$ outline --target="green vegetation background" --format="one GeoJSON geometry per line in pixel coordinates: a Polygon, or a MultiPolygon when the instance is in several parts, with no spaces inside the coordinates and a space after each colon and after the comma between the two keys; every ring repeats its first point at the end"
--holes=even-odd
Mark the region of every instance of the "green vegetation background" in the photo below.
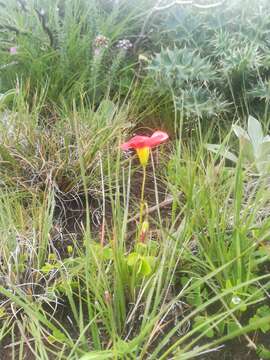
{"type": "Polygon", "coordinates": [[[268,156],[270,44],[270,3],[265,0],[218,1],[86,0],[10,0],[0,3],[0,354],[6,359],[21,360],[26,357],[43,360],[159,359],[228,358],[269,358],[270,309],[269,304],[269,242],[270,224],[268,156]],[[119,145],[133,132],[148,134],[159,127],[170,134],[169,143],[153,151],[147,170],[146,197],[149,208],[149,229],[144,243],[140,242],[137,218],[142,173],[135,158],[129,154],[121,154],[119,145]],[[232,129],[240,139],[238,147],[232,129]],[[246,128],[249,117],[249,133],[239,127],[246,128]]]}

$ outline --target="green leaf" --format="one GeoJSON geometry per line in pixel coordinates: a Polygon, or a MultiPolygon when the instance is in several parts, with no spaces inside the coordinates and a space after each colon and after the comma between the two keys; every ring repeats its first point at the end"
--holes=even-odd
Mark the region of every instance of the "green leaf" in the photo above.
{"type": "Polygon", "coordinates": [[[54,341],[61,342],[66,342],[67,338],[60,330],[56,329],[54,329],[52,335],[49,336],[48,339],[50,342],[56,342],[54,341]]]}
{"type": "Polygon", "coordinates": [[[133,266],[137,263],[140,258],[140,255],[138,253],[134,252],[133,252],[129,254],[127,260],[128,267],[129,266],[133,266]]]}
{"type": "Polygon", "coordinates": [[[109,260],[113,259],[113,252],[111,248],[109,247],[105,247],[103,250],[103,257],[105,260],[109,260]]]}
{"type": "Polygon", "coordinates": [[[79,359],[81,360],[105,360],[113,358],[114,354],[112,351],[108,351],[104,350],[105,351],[94,351],[86,354],[79,359]]]}
{"type": "Polygon", "coordinates": [[[270,142],[270,136],[268,135],[266,135],[263,139],[263,143],[268,142],[270,142]]]}
{"type": "Polygon", "coordinates": [[[200,332],[200,333],[204,333],[208,338],[212,338],[214,335],[214,329],[209,327],[209,323],[204,326],[204,323],[209,319],[205,316],[197,316],[195,319],[194,325],[194,329],[200,332]],[[199,327],[199,329],[195,329],[198,327],[199,327]]]}
{"type": "Polygon", "coordinates": [[[245,165],[250,165],[253,163],[255,163],[254,148],[250,134],[249,134],[243,129],[239,126],[237,125],[233,125],[232,127],[234,132],[238,138],[239,140],[240,151],[241,151],[243,157],[243,161],[245,165]]]}
{"type": "Polygon", "coordinates": [[[237,157],[232,153],[226,149],[225,149],[223,145],[215,144],[207,144],[206,147],[208,150],[214,153],[224,157],[229,160],[235,163],[237,163],[237,157]]]}
{"type": "Polygon", "coordinates": [[[98,244],[92,244],[91,246],[92,250],[96,257],[105,260],[111,260],[113,257],[113,252],[111,248],[112,247],[106,246],[107,247],[101,246],[101,245],[97,243],[98,244]]]}
{"type": "Polygon", "coordinates": [[[248,121],[248,133],[252,144],[254,149],[255,157],[258,157],[260,154],[260,146],[263,141],[264,136],[260,122],[258,120],[251,116],[249,116],[248,121]]]}
{"type": "Polygon", "coordinates": [[[256,313],[251,319],[250,317],[249,324],[250,324],[254,326],[254,330],[258,329],[259,328],[263,333],[267,333],[270,329],[270,323],[265,323],[258,326],[257,323],[259,320],[269,316],[270,314],[270,307],[266,305],[263,306],[257,309],[256,313]]]}
{"type": "Polygon", "coordinates": [[[239,328],[237,324],[233,321],[229,321],[227,324],[227,332],[228,334],[233,333],[233,332],[238,330],[239,328]]]}
{"type": "Polygon", "coordinates": [[[200,287],[196,287],[198,288],[194,288],[192,292],[187,295],[187,297],[188,303],[194,306],[198,307],[203,304],[204,299],[203,298],[200,287]]]}
{"type": "Polygon", "coordinates": [[[46,274],[59,268],[59,265],[54,263],[54,264],[47,263],[39,270],[42,272],[46,274]]]}
{"type": "Polygon", "coordinates": [[[239,145],[242,156],[243,161],[244,165],[255,165],[256,161],[255,160],[254,148],[250,140],[248,140],[245,138],[241,137],[240,139],[239,137],[239,145]]]}
{"type": "Polygon", "coordinates": [[[231,289],[233,286],[230,279],[227,279],[226,282],[226,286],[225,284],[226,288],[225,286],[226,289],[231,289]]]}
{"type": "Polygon", "coordinates": [[[259,153],[258,159],[256,159],[256,165],[260,173],[264,174],[269,172],[270,168],[270,143],[269,141],[265,141],[260,144],[259,153]]]}
{"type": "Polygon", "coordinates": [[[234,132],[238,138],[245,138],[246,140],[250,140],[250,138],[248,134],[244,129],[239,126],[235,124],[231,126],[233,127],[232,128],[234,132]]]}
{"type": "Polygon", "coordinates": [[[147,245],[145,243],[139,242],[136,244],[136,248],[135,248],[137,253],[143,255],[147,249],[147,245]]]}
{"type": "Polygon", "coordinates": [[[142,257],[140,262],[140,266],[139,271],[143,276],[147,276],[151,274],[152,270],[152,269],[148,260],[146,257],[142,257]]]}

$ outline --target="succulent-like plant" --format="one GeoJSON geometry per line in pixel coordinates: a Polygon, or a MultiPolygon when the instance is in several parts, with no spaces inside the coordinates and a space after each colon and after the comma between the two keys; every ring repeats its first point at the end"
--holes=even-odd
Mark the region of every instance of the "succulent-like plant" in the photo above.
{"type": "Polygon", "coordinates": [[[224,145],[220,145],[208,144],[207,146],[208,150],[221,155],[226,158],[234,162],[238,162],[238,158],[240,155],[244,166],[251,169],[260,175],[264,175],[270,173],[270,136],[268,135],[264,136],[261,124],[258,120],[251,116],[249,116],[248,120],[248,124],[247,131],[235,124],[231,127],[239,140],[239,156],[237,156],[231,152],[225,149],[224,145]]]}
{"type": "Polygon", "coordinates": [[[215,89],[211,91],[207,87],[201,86],[194,86],[190,85],[183,89],[180,94],[175,95],[175,104],[177,109],[181,110],[183,109],[188,117],[194,116],[199,118],[208,117],[213,117],[218,115],[218,114],[227,112],[229,108],[229,104],[226,100],[222,94],[221,94],[215,89]]]}
{"type": "Polygon", "coordinates": [[[150,72],[156,80],[164,85],[175,88],[180,87],[189,82],[207,82],[216,78],[216,73],[208,59],[200,57],[200,55],[194,50],[186,48],[177,48],[176,45],[173,49],[163,48],[160,53],[156,54],[148,68],[150,72]]]}
{"type": "Polygon", "coordinates": [[[200,118],[214,116],[219,113],[227,111],[228,104],[220,92],[211,85],[217,80],[217,76],[215,68],[210,62],[207,57],[202,58],[198,52],[186,47],[177,49],[176,45],[173,49],[163,48],[160,53],[156,53],[148,67],[149,74],[154,80],[157,87],[168,90],[173,93],[175,104],[177,108],[184,111],[187,117],[195,116],[200,118]]]}

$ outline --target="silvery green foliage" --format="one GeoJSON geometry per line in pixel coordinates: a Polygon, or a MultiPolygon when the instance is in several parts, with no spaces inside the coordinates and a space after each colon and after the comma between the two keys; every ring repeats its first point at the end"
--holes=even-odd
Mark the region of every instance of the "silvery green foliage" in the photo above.
{"type": "Polygon", "coordinates": [[[205,117],[218,116],[221,112],[225,112],[228,107],[228,103],[224,99],[221,94],[220,95],[216,89],[210,91],[209,89],[202,86],[200,87],[191,85],[182,90],[180,96],[175,96],[175,102],[177,109],[184,110],[187,117],[191,117],[193,116],[201,118],[205,117]]]}
{"type": "Polygon", "coordinates": [[[252,98],[259,98],[260,100],[264,100],[269,103],[270,99],[270,80],[268,79],[264,80],[266,81],[261,81],[254,85],[252,89],[247,92],[248,95],[252,98]]]}
{"type": "Polygon", "coordinates": [[[156,53],[148,67],[149,74],[154,81],[158,92],[161,88],[168,93],[168,91],[173,94],[176,107],[180,110],[183,110],[188,117],[193,116],[201,118],[204,116],[214,116],[226,110],[228,104],[219,93],[216,89],[211,88],[209,84],[217,79],[217,74],[215,69],[207,57],[202,58],[198,52],[186,47],[180,48],[174,46],[172,49],[166,48],[161,49],[160,53],[156,53]]]}
{"type": "MultiPolygon", "coordinates": [[[[269,100],[270,92],[269,87],[270,67],[269,44],[270,2],[266,0],[227,0],[222,5],[209,9],[200,11],[193,6],[175,6],[168,10],[164,16],[159,18],[158,31],[152,31],[151,35],[153,43],[166,44],[171,47],[182,49],[186,47],[190,53],[196,54],[210,62],[211,67],[215,70],[215,79],[209,78],[206,84],[202,84],[203,89],[209,89],[212,95],[214,89],[222,98],[222,102],[226,100],[226,112],[230,111],[233,116],[237,107],[238,114],[246,116],[246,109],[243,108],[243,104],[247,104],[247,96],[249,101],[249,106],[255,106],[257,114],[265,114],[265,105],[269,100]]],[[[215,102],[215,96],[210,95],[212,104],[208,102],[206,109],[208,114],[208,118],[212,119],[211,113],[224,114],[223,107],[219,107],[219,98],[215,102]]],[[[204,98],[204,94],[195,90],[196,100],[195,104],[199,111],[204,108],[200,99],[204,98]]],[[[185,87],[185,98],[189,98],[185,87]]],[[[199,116],[204,118],[207,112],[203,111],[203,116],[199,116]]],[[[187,106],[192,110],[196,107],[187,106]]],[[[201,69],[197,68],[200,74],[201,69]]]]}
{"type": "Polygon", "coordinates": [[[263,66],[263,57],[260,49],[256,42],[252,41],[252,42],[245,36],[241,33],[237,34],[232,34],[228,32],[218,31],[215,38],[212,40],[213,50],[212,55],[214,55],[217,62],[220,74],[226,74],[230,76],[238,74],[239,75],[248,74],[251,76],[253,71],[263,66]]]}
{"type": "Polygon", "coordinates": [[[187,48],[177,48],[176,45],[173,49],[165,48],[161,49],[160,53],[156,53],[151,63],[148,67],[148,69],[155,79],[163,85],[168,85],[174,87],[179,87],[189,82],[208,82],[216,78],[216,74],[210,62],[205,58],[201,58],[199,54],[195,51],[187,48]]]}
{"type": "MultiPolygon", "coordinates": [[[[235,134],[239,140],[239,156],[241,155],[244,166],[253,170],[260,175],[268,174],[270,171],[270,135],[264,136],[261,124],[258,120],[251,116],[249,116],[248,120],[248,124],[247,131],[239,126],[234,124],[232,128],[235,134]]],[[[221,155],[226,158],[234,162],[237,162],[238,158],[236,155],[226,149],[225,149],[224,145],[220,145],[208,144],[207,146],[208,150],[221,155]]]]}

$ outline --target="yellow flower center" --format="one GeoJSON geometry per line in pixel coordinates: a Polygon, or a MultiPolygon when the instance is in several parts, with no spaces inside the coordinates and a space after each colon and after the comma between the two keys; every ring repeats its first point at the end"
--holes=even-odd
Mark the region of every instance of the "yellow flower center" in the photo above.
{"type": "Polygon", "coordinates": [[[140,161],[140,163],[144,168],[147,165],[149,157],[150,152],[150,148],[148,147],[142,147],[144,148],[140,148],[136,149],[136,151],[140,161]]]}

